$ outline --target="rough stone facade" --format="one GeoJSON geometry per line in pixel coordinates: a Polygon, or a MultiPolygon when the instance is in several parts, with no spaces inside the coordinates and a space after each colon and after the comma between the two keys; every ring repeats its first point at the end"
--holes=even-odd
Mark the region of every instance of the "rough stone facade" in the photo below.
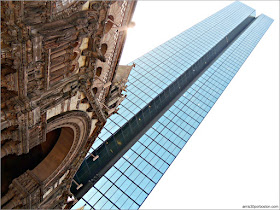
{"type": "Polygon", "coordinates": [[[108,117],[117,112],[117,107],[125,97],[122,93],[132,66],[118,66],[126,35],[124,28],[131,24],[131,18],[135,8],[136,2],[132,1],[83,1],[63,0],[61,1],[1,1],[1,163],[5,170],[1,174],[1,207],[5,209],[22,208],[26,209],[65,208],[72,206],[67,201],[71,196],[70,187],[74,176],[91,146],[103,127],[108,117]]]}

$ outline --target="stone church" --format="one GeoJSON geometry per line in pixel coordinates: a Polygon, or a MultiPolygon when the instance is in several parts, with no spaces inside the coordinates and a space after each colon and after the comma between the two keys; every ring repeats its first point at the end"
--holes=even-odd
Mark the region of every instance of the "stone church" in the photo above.
{"type": "Polygon", "coordinates": [[[117,112],[118,106],[126,96],[121,93],[125,90],[128,76],[133,66],[120,66],[119,62],[126,37],[126,29],[134,24],[131,20],[136,5],[136,1],[85,1],[62,0],[58,1],[1,1],[1,209],[53,209],[70,208],[73,203],[73,198],[70,188],[75,174],[104,125],[108,117],[117,112]]]}

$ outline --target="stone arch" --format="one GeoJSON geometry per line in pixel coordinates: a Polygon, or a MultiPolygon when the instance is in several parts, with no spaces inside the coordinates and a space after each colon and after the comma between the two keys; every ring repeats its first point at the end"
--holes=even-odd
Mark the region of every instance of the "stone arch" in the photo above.
{"type": "Polygon", "coordinates": [[[55,169],[59,167],[59,166],[66,156],[70,150],[71,147],[74,141],[74,131],[72,128],[68,127],[62,127],[51,131],[47,133],[49,134],[57,130],[61,130],[60,134],[55,145],[48,155],[31,171],[42,181],[46,180],[52,173],[55,169]]]}
{"type": "MultiPolygon", "coordinates": [[[[11,209],[19,205],[26,205],[26,199],[29,199],[22,194],[22,190],[29,192],[33,192],[36,200],[35,192],[34,189],[37,189],[39,185],[41,189],[40,193],[45,192],[46,189],[53,189],[57,187],[65,177],[65,174],[69,173],[75,164],[85,157],[85,149],[91,129],[91,120],[87,113],[82,111],[70,111],[54,116],[47,121],[47,134],[58,136],[55,134],[58,129],[60,134],[54,146],[45,158],[30,171],[30,169],[13,180],[12,184],[9,186],[9,190],[1,199],[3,198],[3,202],[1,202],[1,206],[5,205],[5,208],[11,209]],[[13,202],[16,198],[17,203],[13,202]],[[9,200],[14,197],[15,199],[9,200]]],[[[65,187],[65,183],[60,186],[64,191],[65,187]]]]}
{"type": "Polygon", "coordinates": [[[71,111],[53,117],[48,120],[47,127],[47,134],[57,129],[61,129],[61,133],[55,145],[49,154],[45,158],[42,162],[37,165],[32,171],[45,186],[49,185],[64,173],[69,167],[75,158],[78,158],[83,150],[91,129],[91,122],[89,116],[85,112],[79,111],[71,111]]]}

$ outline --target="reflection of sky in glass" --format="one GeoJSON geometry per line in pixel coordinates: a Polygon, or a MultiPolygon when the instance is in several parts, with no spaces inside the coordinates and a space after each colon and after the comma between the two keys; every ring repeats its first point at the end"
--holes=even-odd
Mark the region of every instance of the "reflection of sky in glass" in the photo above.
{"type": "MultiPolygon", "coordinates": [[[[246,30],[207,70],[174,104],[125,154],[85,195],[73,208],[77,208],[86,205],[85,210],[92,206],[96,209],[136,209],[140,206],[199,125],[261,38],[273,21],[266,16],[261,14],[246,30]]],[[[135,61],[137,68],[131,73],[127,99],[122,104],[118,115],[114,115],[110,118],[94,146],[95,148],[114,133],[134,115],[181,74],[216,43],[245,18],[254,11],[238,1],[229,6],[150,52],[135,61]],[[205,31],[208,31],[196,41],[192,41],[205,31]],[[216,35],[207,35],[212,31],[216,31],[216,35]],[[225,16],[232,17],[225,20],[225,16]],[[214,24],[219,21],[219,25],[214,24]],[[212,26],[216,30],[211,30],[212,26]]]]}
{"type": "Polygon", "coordinates": [[[118,115],[114,115],[110,117],[95,143],[92,146],[91,152],[99,146],[113,134],[147,104],[152,100],[200,58],[223,38],[234,28],[250,15],[254,16],[255,12],[253,9],[239,2],[231,4],[220,11],[209,17],[187,30],[178,35],[139,58],[130,63],[136,63],[136,67],[130,73],[127,91],[127,97],[119,107],[118,115]]]}

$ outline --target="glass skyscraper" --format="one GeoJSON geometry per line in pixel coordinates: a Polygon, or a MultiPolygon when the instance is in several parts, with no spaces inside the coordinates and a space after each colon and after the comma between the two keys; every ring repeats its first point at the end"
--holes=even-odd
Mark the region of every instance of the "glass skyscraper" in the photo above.
{"type": "Polygon", "coordinates": [[[274,20],[264,15],[255,17],[255,10],[239,2],[235,2],[166,42],[129,64],[137,64],[130,74],[127,90],[127,97],[120,106],[119,113],[111,116],[92,147],[91,152],[85,160],[74,178],[76,182],[84,185],[78,189],[74,183],[71,190],[79,200],[73,209],[83,206],[87,209],[138,209],[165,172],[204,118],[260,40],[274,20]],[[94,162],[92,156],[98,157],[94,162]]]}

